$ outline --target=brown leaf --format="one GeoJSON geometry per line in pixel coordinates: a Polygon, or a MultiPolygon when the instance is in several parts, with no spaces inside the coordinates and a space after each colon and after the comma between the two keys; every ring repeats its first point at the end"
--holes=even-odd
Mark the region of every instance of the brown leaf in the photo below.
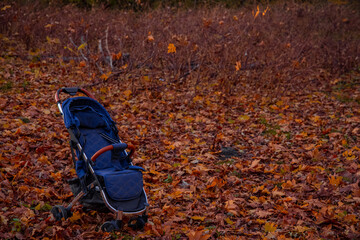
{"type": "Polygon", "coordinates": [[[266,218],[274,213],[270,211],[257,210],[255,213],[259,218],[266,218]]]}
{"type": "Polygon", "coordinates": [[[7,99],[3,98],[0,98],[0,110],[2,110],[6,107],[7,103],[7,99]]]}
{"type": "Polygon", "coordinates": [[[40,113],[40,111],[34,106],[30,106],[27,110],[25,114],[25,115],[33,118],[37,117],[40,113]]]}
{"type": "Polygon", "coordinates": [[[210,238],[212,236],[209,234],[204,234],[204,230],[195,231],[191,230],[187,235],[189,239],[190,240],[206,240],[210,238]]]}
{"type": "Polygon", "coordinates": [[[257,165],[258,167],[258,165],[260,161],[260,159],[256,159],[258,160],[255,160],[251,163],[250,168],[255,168],[257,165]]]}

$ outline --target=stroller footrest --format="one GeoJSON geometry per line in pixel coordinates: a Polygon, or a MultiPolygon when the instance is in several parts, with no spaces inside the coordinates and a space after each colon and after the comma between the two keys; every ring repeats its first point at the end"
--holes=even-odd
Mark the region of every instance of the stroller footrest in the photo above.
{"type": "Polygon", "coordinates": [[[107,194],[114,200],[123,201],[139,198],[143,190],[143,180],[142,173],[137,170],[124,170],[120,171],[116,171],[103,175],[104,180],[107,194]]]}

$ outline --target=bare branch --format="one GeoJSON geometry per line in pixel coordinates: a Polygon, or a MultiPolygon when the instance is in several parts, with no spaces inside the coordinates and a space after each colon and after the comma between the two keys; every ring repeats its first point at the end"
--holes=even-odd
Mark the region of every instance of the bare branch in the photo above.
{"type": "Polygon", "coordinates": [[[102,69],[98,63],[96,61],[95,63],[96,65],[101,74],[103,75],[104,73],[102,69]]]}
{"type": "Polygon", "coordinates": [[[108,33],[109,27],[107,27],[106,31],[105,46],[106,49],[109,57],[109,63],[112,70],[113,68],[112,57],[108,47],[108,33]]]}
{"type": "Polygon", "coordinates": [[[98,43],[99,41],[98,46],[99,51],[101,54],[102,58],[106,59],[105,58],[104,53],[102,47],[102,42],[100,38],[99,40],[98,43]]]}
{"type": "Polygon", "coordinates": [[[74,42],[71,37],[69,39],[70,41],[80,53],[83,59],[88,62],[88,58],[83,54],[82,49],[79,49],[79,45],[78,47],[74,42]]]}

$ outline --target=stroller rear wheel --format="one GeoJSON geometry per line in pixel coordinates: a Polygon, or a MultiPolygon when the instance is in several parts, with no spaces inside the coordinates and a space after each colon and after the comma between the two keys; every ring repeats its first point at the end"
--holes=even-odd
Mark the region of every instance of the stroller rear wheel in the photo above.
{"type": "Polygon", "coordinates": [[[122,221],[118,220],[114,220],[112,221],[108,221],[102,224],[101,229],[102,231],[107,232],[112,232],[116,230],[120,230],[122,226],[122,221]]]}
{"type": "Polygon", "coordinates": [[[144,227],[148,219],[148,216],[146,215],[141,216],[135,217],[130,219],[128,225],[130,227],[134,230],[142,230],[144,227]]]}
{"type": "Polygon", "coordinates": [[[51,209],[51,213],[52,213],[55,220],[58,221],[62,220],[63,217],[66,221],[66,219],[72,216],[72,213],[70,209],[66,208],[65,207],[60,205],[56,205],[51,209]]]}

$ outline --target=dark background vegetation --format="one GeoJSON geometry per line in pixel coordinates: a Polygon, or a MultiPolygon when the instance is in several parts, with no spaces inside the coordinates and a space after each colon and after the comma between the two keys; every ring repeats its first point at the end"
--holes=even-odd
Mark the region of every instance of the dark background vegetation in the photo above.
{"type": "MultiPolygon", "coordinates": [[[[235,8],[252,5],[253,4],[260,4],[264,5],[269,4],[289,2],[296,3],[324,4],[328,3],[328,0],[293,0],[289,1],[279,0],[38,0],[40,1],[35,1],[44,5],[54,5],[61,6],[69,4],[73,4],[79,7],[86,8],[90,8],[100,6],[107,8],[118,9],[125,9],[138,11],[141,10],[147,10],[162,7],[177,7],[190,8],[206,6],[213,6],[220,5],[231,8],[235,8]]],[[[25,4],[31,2],[35,2],[32,0],[15,0],[21,4],[25,4]]],[[[350,0],[345,3],[350,3],[355,5],[359,2],[355,0],[350,0]]],[[[332,1],[334,2],[343,3],[342,1],[332,1]]]]}
{"type": "MultiPolygon", "coordinates": [[[[43,1],[31,1],[24,4],[18,3],[0,14],[1,32],[22,42],[27,50],[38,51],[38,59],[45,58],[68,61],[72,59],[79,61],[86,59],[89,74],[94,73],[98,76],[111,72],[121,79],[129,75],[140,76],[143,71],[148,71],[151,79],[158,79],[169,73],[172,82],[180,82],[194,86],[211,83],[223,88],[230,94],[249,86],[259,90],[268,88],[275,89],[277,94],[289,90],[295,92],[299,89],[314,86],[321,88],[330,87],[325,79],[325,74],[340,75],[359,67],[359,35],[360,17],[355,3],[344,4],[340,1],[329,2],[321,1],[311,5],[309,0],[304,3],[293,1],[272,1],[268,2],[246,1],[242,8],[224,8],[220,6],[195,8],[189,9],[160,7],[150,11],[137,12],[132,10],[117,11],[104,8],[104,4],[113,4],[120,8],[127,8],[121,4],[127,1],[73,1],[74,4],[90,3],[95,7],[87,10],[76,8],[70,4],[60,7],[56,6],[67,1],[43,1]],[[110,53],[122,53],[127,59],[122,58],[114,69],[109,69],[106,62],[106,41],[110,53]],[[177,49],[177,54],[167,54],[167,45],[174,43],[177,49]],[[235,71],[235,62],[241,62],[241,71],[235,71]],[[103,52],[99,52],[99,40],[101,40],[103,52]],[[87,46],[80,51],[76,49],[83,44],[87,46]],[[258,5],[260,14],[254,18],[258,5]],[[153,37],[154,41],[148,41],[149,34],[153,37]],[[262,15],[267,8],[271,9],[262,15]],[[126,64],[126,69],[120,68],[126,64]]],[[[160,1],[133,1],[132,4],[151,6],[160,1]]],[[[192,1],[206,6],[210,2],[192,1]]]]}

